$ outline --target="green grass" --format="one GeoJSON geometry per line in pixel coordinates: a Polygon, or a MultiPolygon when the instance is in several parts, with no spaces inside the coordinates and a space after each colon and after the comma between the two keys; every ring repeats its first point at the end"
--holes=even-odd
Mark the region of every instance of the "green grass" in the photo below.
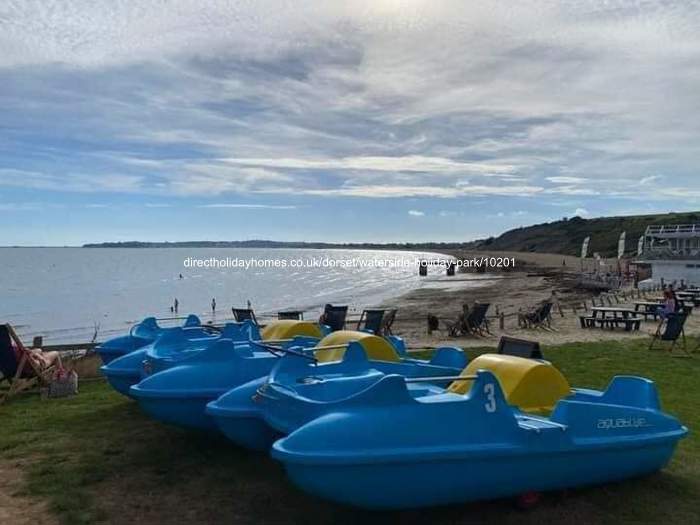
{"type": "Polygon", "coordinates": [[[0,408],[0,473],[4,464],[18,465],[26,474],[22,494],[48,501],[50,510],[68,524],[104,522],[115,523],[296,523],[307,522],[335,524],[365,522],[499,523],[538,524],[552,522],[629,524],[636,523],[695,523],[700,512],[700,440],[692,430],[700,429],[700,352],[695,359],[675,359],[660,351],[647,351],[645,340],[614,343],[572,344],[544,349],[546,357],[555,363],[575,386],[604,388],[614,374],[637,374],[656,380],[664,408],[680,418],[691,430],[667,469],[650,477],[604,486],[548,494],[538,508],[525,512],[516,510],[509,501],[496,501],[422,511],[395,513],[368,513],[333,505],[302,494],[286,480],[282,467],[264,455],[239,450],[221,438],[160,425],[142,415],[135,404],[112,392],[104,382],[82,384],[80,395],[72,399],[41,401],[37,395],[25,396],[0,408]]]}

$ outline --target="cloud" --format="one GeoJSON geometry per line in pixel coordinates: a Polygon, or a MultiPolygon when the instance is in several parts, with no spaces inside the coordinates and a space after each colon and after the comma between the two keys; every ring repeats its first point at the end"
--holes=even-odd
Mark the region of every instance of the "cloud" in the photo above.
{"type": "Polygon", "coordinates": [[[476,173],[497,175],[502,174],[509,174],[515,170],[515,166],[481,163],[460,162],[445,158],[414,155],[407,156],[380,156],[348,157],[336,159],[303,159],[293,158],[271,159],[261,159],[231,158],[222,160],[228,163],[247,166],[257,166],[271,168],[309,169],[320,170],[360,170],[371,171],[445,173],[476,173]]]}
{"type": "Polygon", "coordinates": [[[531,196],[542,191],[542,187],[514,186],[481,186],[464,184],[452,187],[426,186],[378,185],[349,186],[330,189],[304,190],[300,192],[307,195],[326,196],[334,196],[376,198],[428,197],[449,198],[496,195],[505,196],[531,196]]]}
{"type": "Polygon", "coordinates": [[[579,207],[574,210],[573,214],[574,216],[585,217],[589,215],[589,211],[587,209],[579,207]]]}
{"type": "Polygon", "coordinates": [[[425,216],[425,212],[417,210],[409,210],[408,213],[408,215],[415,217],[421,217],[425,216]]]}
{"type": "Polygon", "coordinates": [[[266,209],[289,210],[293,210],[297,209],[297,206],[289,205],[281,205],[259,204],[226,203],[216,203],[214,204],[199,205],[198,208],[228,208],[251,209],[266,209]]]}
{"type": "Polygon", "coordinates": [[[677,201],[698,191],[697,167],[700,163],[700,105],[700,5],[651,1],[634,5],[588,2],[405,2],[297,3],[182,0],[164,10],[160,4],[131,1],[25,0],[0,6],[0,113],[0,187],[51,192],[122,193],[193,198],[259,194],[327,197],[422,198],[536,197],[546,204],[571,196],[586,205],[587,199],[677,201]],[[660,176],[647,173],[664,173],[674,185],[664,188],[660,176]]]}
{"type": "Polygon", "coordinates": [[[651,176],[643,177],[639,182],[640,185],[649,185],[663,178],[659,175],[653,175],[651,176]]]}
{"type": "Polygon", "coordinates": [[[553,183],[560,184],[566,184],[570,185],[583,184],[588,180],[580,177],[562,176],[555,176],[553,177],[547,177],[546,180],[553,183]]]}

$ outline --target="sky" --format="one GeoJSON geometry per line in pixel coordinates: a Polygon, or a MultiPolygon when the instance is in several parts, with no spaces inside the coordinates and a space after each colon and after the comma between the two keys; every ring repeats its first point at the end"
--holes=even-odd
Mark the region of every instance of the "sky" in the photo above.
{"type": "Polygon", "coordinates": [[[77,245],[89,242],[269,239],[348,242],[469,241],[520,226],[575,216],[587,217],[700,210],[700,3],[660,1],[499,1],[479,2],[424,0],[321,1],[123,0],[5,0],[0,3],[0,245],[77,245]]]}

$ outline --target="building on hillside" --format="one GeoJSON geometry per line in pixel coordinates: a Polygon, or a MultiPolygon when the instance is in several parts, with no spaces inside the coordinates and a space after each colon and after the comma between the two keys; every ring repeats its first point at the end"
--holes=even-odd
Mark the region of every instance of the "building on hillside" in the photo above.
{"type": "Polygon", "coordinates": [[[673,284],[700,285],[700,224],[686,224],[684,225],[656,225],[648,226],[645,232],[642,252],[635,262],[639,267],[646,267],[650,269],[652,277],[643,283],[663,284],[673,284]]]}

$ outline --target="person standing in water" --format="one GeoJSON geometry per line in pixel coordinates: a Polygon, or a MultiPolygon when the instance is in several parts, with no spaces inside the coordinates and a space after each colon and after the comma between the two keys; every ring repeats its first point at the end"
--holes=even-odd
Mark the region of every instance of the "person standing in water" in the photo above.
{"type": "Polygon", "coordinates": [[[212,298],[211,305],[212,314],[215,314],[216,308],[216,302],[215,298],[212,298]]]}
{"type": "Polygon", "coordinates": [[[177,313],[178,313],[179,303],[178,299],[176,298],[175,297],[174,304],[174,312],[177,313]]]}

